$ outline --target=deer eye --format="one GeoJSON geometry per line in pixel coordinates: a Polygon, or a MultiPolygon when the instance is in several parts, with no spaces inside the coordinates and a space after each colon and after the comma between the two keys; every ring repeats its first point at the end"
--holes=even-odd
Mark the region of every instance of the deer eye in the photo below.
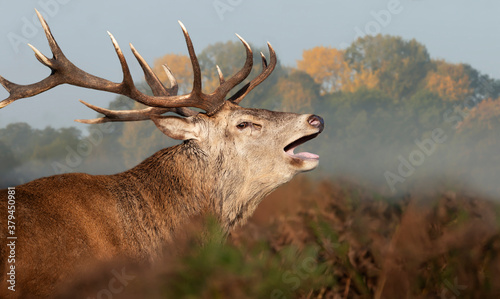
{"type": "Polygon", "coordinates": [[[241,130],[246,128],[252,125],[251,124],[250,122],[242,122],[240,123],[236,126],[236,127],[241,130]]]}

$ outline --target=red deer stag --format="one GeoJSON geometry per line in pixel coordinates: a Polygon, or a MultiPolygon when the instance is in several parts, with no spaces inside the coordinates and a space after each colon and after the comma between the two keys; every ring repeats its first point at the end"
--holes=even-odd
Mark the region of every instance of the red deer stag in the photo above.
{"type": "Polygon", "coordinates": [[[245,96],[271,74],[277,63],[275,52],[269,43],[270,63],[262,56],[263,71],[226,100],[228,93],[248,76],[252,69],[253,55],[249,45],[238,35],[245,48],[247,56],[243,68],[226,80],[219,70],[220,85],[211,94],[203,93],[200,67],[190,37],[181,23],[194,73],[193,89],[189,94],[177,95],[177,84],[170,71],[165,67],[172,87],[166,88],[132,45],[132,51],[142,68],[153,95],[144,94],[136,88],[122,52],[115,39],[110,35],[122,68],[123,82],[115,83],[84,72],[68,60],[56,42],[45,20],[38,14],[54,57],[47,57],[31,45],[37,59],[51,70],[51,74],[40,82],[28,85],[17,85],[0,76],[0,82],[11,95],[0,103],[0,109],[19,99],[34,96],[63,83],[124,95],[149,107],[137,110],[113,111],[82,103],[105,116],[97,119],[77,121],[91,124],[115,121],[129,121],[152,120],[164,134],[174,139],[183,140],[182,144],[161,150],[130,170],[113,175],[93,175],[73,173],[41,178],[17,187],[13,190],[0,190],[0,235],[5,243],[9,236],[8,216],[15,215],[15,263],[9,262],[10,248],[3,243],[0,247],[1,276],[0,293],[1,298],[14,293],[8,289],[12,282],[8,274],[15,265],[16,296],[50,296],[69,277],[89,267],[89,261],[104,261],[119,257],[139,262],[152,262],[158,258],[162,247],[189,217],[208,211],[213,214],[227,231],[250,216],[264,197],[298,173],[314,169],[318,164],[319,156],[309,153],[293,153],[296,147],[318,135],[325,127],[322,118],[315,115],[278,112],[243,108],[238,105],[245,96]],[[8,210],[9,192],[15,200],[15,211],[8,210]],[[180,116],[161,116],[167,112],[173,112],[180,116]],[[189,108],[200,108],[203,113],[189,108]]]}

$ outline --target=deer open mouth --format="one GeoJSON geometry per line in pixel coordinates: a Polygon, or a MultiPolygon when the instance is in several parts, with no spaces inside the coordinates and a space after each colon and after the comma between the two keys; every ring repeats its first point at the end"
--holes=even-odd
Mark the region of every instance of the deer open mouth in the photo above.
{"type": "Polygon", "coordinates": [[[315,154],[307,152],[294,153],[294,150],[300,145],[301,145],[310,140],[313,139],[319,135],[319,132],[314,134],[304,136],[294,141],[288,145],[284,148],[285,153],[289,155],[290,157],[305,160],[318,160],[319,156],[315,154]]]}

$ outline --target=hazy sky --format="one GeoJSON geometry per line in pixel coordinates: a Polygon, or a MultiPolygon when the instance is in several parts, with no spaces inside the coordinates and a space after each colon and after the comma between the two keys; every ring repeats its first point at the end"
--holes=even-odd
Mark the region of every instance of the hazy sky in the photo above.
{"type": "MultiPolygon", "coordinates": [[[[81,68],[93,74],[115,81],[121,80],[121,71],[106,30],[112,31],[126,54],[136,80],[142,80],[142,74],[128,47],[130,41],[151,65],[156,58],[168,53],[186,53],[184,40],[176,20],[181,20],[188,28],[198,53],[209,44],[219,41],[236,40],[234,33],[238,33],[255,46],[264,47],[267,40],[272,43],[282,63],[293,67],[301,57],[302,51],[319,45],[341,47],[351,43],[360,34],[385,34],[398,35],[408,39],[414,38],[425,45],[433,58],[443,58],[453,63],[464,62],[495,78],[500,78],[500,17],[500,2],[491,0],[468,1],[462,0],[370,0],[360,1],[278,0],[272,1],[252,0],[211,0],[143,1],[65,0],[11,1],[1,0],[0,7],[0,74],[11,81],[18,83],[34,83],[48,75],[48,70],[35,59],[26,42],[31,43],[51,58],[46,40],[35,18],[34,7],[44,13],[56,39],[68,58],[81,68]]],[[[75,125],[85,131],[86,126],[72,122],[78,118],[93,118],[95,113],[79,103],[78,98],[105,107],[115,95],[68,86],[60,86],[53,90],[32,98],[18,101],[0,111],[0,128],[11,122],[24,121],[35,127],[42,128],[49,125],[55,127],[75,125]]],[[[7,92],[0,87],[0,99],[7,98],[7,92]]]]}

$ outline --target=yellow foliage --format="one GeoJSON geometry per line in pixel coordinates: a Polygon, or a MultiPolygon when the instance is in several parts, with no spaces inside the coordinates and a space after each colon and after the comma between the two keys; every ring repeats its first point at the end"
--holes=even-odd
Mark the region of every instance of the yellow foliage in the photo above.
{"type": "MultiPolygon", "coordinates": [[[[153,70],[161,81],[167,86],[169,86],[168,78],[163,69],[163,65],[165,64],[169,67],[177,81],[179,86],[179,94],[185,94],[191,92],[193,81],[193,76],[192,65],[189,57],[185,55],[171,54],[166,54],[166,55],[155,60],[153,70]]],[[[204,92],[209,93],[213,92],[219,85],[219,78],[213,74],[213,69],[210,73],[202,71],[202,78],[203,82],[202,86],[204,92]]]]}
{"type": "Polygon", "coordinates": [[[311,103],[315,96],[310,90],[306,90],[300,82],[288,80],[287,78],[280,78],[277,84],[279,94],[283,97],[282,110],[286,112],[291,111],[297,112],[302,111],[306,109],[311,107],[311,103]]]}
{"type": "Polygon", "coordinates": [[[166,84],[166,86],[169,86],[168,78],[163,69],[162,65],[166,64],[169,67],[177,81],[179,86],[179,94],[186,93],[190,91],[192,87],[193,81],[193,74],[192,69],[191,62],[188,56],[184,55],[172,54],[167,54],[160,58],[156,59],[154,63],[153,70],[156,74],[160,80],[166,84]]]}
{"type": "Polygon", "coordinates": [[[344,57],[344,51],[333,48],[322,46],[303,51],[303,58],[297,62],[298,69],[304,71],[314,79],[316,83],[321,84],[321,94],[343,91],[352,92],[362,87],[369,88],[376,88],[379,83],[378,75],[372,71],[362,68],[358,72],[351,68],[344,57]]]}
{"type": "Polygon", "coordinates": [[[351,70],[345,61],[343,51],[333,48],[320,46],[307,50],[303,50],[303,59],[297,62],[298,69],[306,72],[319,84],[321,84],[321,89],[322,93],[329,93],[340,90],[343,84],[350,76],[351,70]]]}
{"type": "Polygon", "coordinates": [[[465,72],[465,67],[461,64],[450,64],[442,61],[436,61],[436,70],[428,73],[426,80],[426,86],[428,90],[435,92],[444,99],[452,101],[457,101],[462,100],[471,93],[470,83],[469,78],[465,72]]]}
{"type": "Polygon", "coordinates": [[[465,128],[478,128],[492,130],[490,129],[498,128],[500,121],[500,98],[494,99],[489,98],[480,102],[477,106],[468,111],[469,114],[465,117],[464,122],[460,126],[460,130],[463,130],[465,128]]]}
{"type": "Polygon", "coordinates": [[[351,76],[350,80],[349,80],[343,84],[342,91],[353,92],[362,87],[370,89],[374,89],[378,87],[379,81],[378,72],[374,72],[370,70],[366,70],[363,68],[361,68],[361,71],[357,72],[351,76]]]}

